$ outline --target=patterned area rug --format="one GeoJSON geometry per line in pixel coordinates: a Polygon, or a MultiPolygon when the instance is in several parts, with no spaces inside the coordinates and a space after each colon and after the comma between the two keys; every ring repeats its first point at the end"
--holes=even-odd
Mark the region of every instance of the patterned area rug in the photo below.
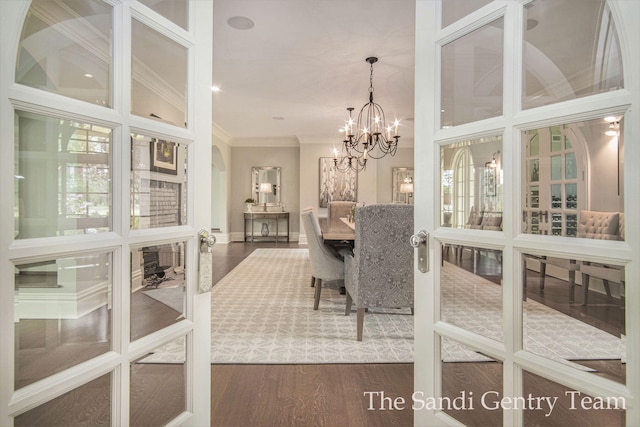
{"type": "MultiPolygon", "coordinates": [[[[524,349],[547,358],[584,370],[591,370],[569,361],[590,360],[609,360],[618,359],[625,360],[625,346],[623,340],[610,334],[532,300],[528,299],[523,304],[524,349]]],[[[444,263],[442,271],[442,318],[457,326],[463,327],[476,333],[502,342],[502,287],[449,263],[444,263]]],[[[442,346],[443,361],[491,360],[458,344],[448,339],[442,346]]]]}
{"type": "MultiPolygon", "coordinates": [[[[307,249],[257,249],[212,289],[212,363],[257,364],[378,363],[400,363],[413,362],[413,319],[408,310],[400,312],[373,310],[365,315],[363,342],[356,341],[356,312],[344,317],[345,296],[330,288],[323,288],[319,311],[312,310],[314,288],[310,288],[310,269],[307,249]]],[[[527,330],[527,348],[546,357],[557,359],[620,359],[623,347],[621,340],[535,302],[526,301],[525,316],[541,316],[531,323],[539,326],[527,330]]],[[[496,293],[499,302],[501,287],[445,262],[443,277],[448,277],[445,282],[455,284],[442,288],[443,301],[458,297],[461,291],[468,298],[466,314],[451,320],[454,324],[467,327],[486,336],[501,340],[500,324],[500,307],[495,305],[496,293]],[[473,328],[488,328],[485,332],[473,328]]],[[[173,363],[183,361],[184,343],[176,342],[163,346],[143,361],[150,363],[173,363]]],[[[448,341],[443,344],[443,359],[448,362],[487,360],[484,356],[448,341]]]]}
{"type": "Polygon", "coordinates": [[[184,299],[184,288],[181,283],[179,286],[169,287],[165,287],[143,291],[144,294],[168,306],[179,313],[183,313],[184,299]]]}

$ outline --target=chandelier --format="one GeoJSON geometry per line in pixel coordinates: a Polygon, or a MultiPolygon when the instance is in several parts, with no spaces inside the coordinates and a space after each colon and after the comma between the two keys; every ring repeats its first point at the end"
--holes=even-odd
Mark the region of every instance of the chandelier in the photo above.
{"type": "Polygon", "coordinates": [[[369,102],[362,107],[355,123],[352,116],[354,108],[348,106],[349,117],[344,127],[340,129],[344,136],[341,154],[335,147],[333,151],[334,165],[338,171],[343,172],[351,171],[359,172],[365,169],[368,159],[380,159],[388,154],[394,156],[396,152],[399,138],[398,131],[399,122],[396,118],[393,125],[387,126],[384,111],[380,105],[374,102],[373,97],[374,90],[373,85],[373,64],[378,61],[378,57],[369,57],[365,59],[370,66],[369,102]]]}

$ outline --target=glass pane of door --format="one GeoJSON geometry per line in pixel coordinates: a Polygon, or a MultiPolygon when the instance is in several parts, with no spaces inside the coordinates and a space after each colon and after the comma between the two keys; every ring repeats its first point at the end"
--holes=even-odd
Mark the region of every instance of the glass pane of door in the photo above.
{"type": "Polygon", "coordinates": [[[605,0],[592,0],[587,8],[582,0],[566,0],[559,2],[546,2],[542,0],[536,0],[526,5],[525,11],[526,29],[523,42],[524,58],[523,92],[522,107],[526,109],[623,88],[623,72],[621,54],[615,25],[605,0]]]}
{"type": "Polygon", "coordinates": [[[132,68],[131,91],[131,113],[139,116],[153,119],[181,127],[187,127],[187,57],[188,49],[156,31],[133,19],[132,24],[132,68]],[[153,54],[159,51],[162,55],[153,54]]]}
{"type": "Polygon", "coordinates": [[[112,350],[111,340],[112,308],[112,254],[110,252],[83,255],[15,265],[15,388],[20,388],[112,350]]]}
{"type": "Polygon", "coordinates": [[[188,30],[188,13],[189,7],[188,0],[139,0],[139,1],[171,21],[183,28],[188,30]]]}
{"type": "Polygon", "coordinates": [[[66,0],[55,1],[45,0],[33,0],[22,31],[15,75],[15,82],[84,101],[108,107],[112,106],[112,36],[113,8],[105,2],[98,0],[86,0],[82,1],[66,0]]]}
{"type": "Polygon", "coordinates": [[[523,232],[531,234],[548,234],[560,236],[617,240],[624,240],[624,190],[620,183],[624,167],[624,141],[616,128],[624,126],[624,117],[594,119],[522,132],[523,155],[522,164],[526,166],[526,173],[523,167],[523,232]],[[610,127],[613,123],[617,130],[612,133],[610,127]]]}
{"type": "Polygon", "coordinates": [[[441,278],[441,316],[442,320],[473,332],[502,342],[502,251],[476,247],[454,246],[446,245],[444,251],[441,278]]]}
{"type": "Polygon", "coordinates": [[[503,176],[501,155],[502,137],[496,136],[482,138],[450,144],[441,147],[441,212],[442,216],[441,223],[443,227],[463,228],[502,231],[502,198],[503,176]]]}
{"type": "Polygon", "coordinates": [[[186,410],[186,367],[184,358],[185,350],[185,339],[182,338],[166,345],[176,352],[170,354],[176,356],[167,359],[155,358],[153,354],[137,359],[130,364],[130,376],[131,380],[130,395],[130,425],[142,425],[157,426],[164,425],[186,410]]]}
{"type": "Polygon", "coordinates": [[[442,47],[441,120],[440,126],[445,128],[501,115],[503,111],[502,107],[503,79],[503,35],[504,22],[501,18],[442,47]]]}
{"type": "Polygon", "coordinates": [[[186,242],[172,243],[134,248],[131,252],[131,328],[130,335],[132,341],[178,322],[184,318],[186,301],[185,272],[185,256],[186,242]]]}
{"type": "Polygon", "coordinates": [[[100,233],[111,231],[112,217],[111,192],[112,129],[99,125],[68,120],[21,111],[16,111],[17,129],[15,133],[14,207],[15,239],[100,233]]]}
{"type": "Polygon", "coordinates": [[[442,3],[442,28],[469,14],[491,2],[491,0],[449,0],[442,3]]]}
{"type": "Polygon", "coordinates": [[[187,224],[187,148],[186,144],[140,135],[131,135],[132,151],[132,165],[130,189],[131,205],[131,229],[143,229],[174,226],[187,224]]]}
{"type": "Polygon", "coordinates": [[[525,426],[542,425],[578,425],[625,426],[625,420],[627,403],[624,398],[617,396],[595,396],[574,390],[535,374],[525,371],[523,375],[523,396],[533,396],[536,400],[525,401],[523,418],[525,426]],[[553,401],[538,400],[537,397],[550,397],[553,401]]]}
{"type": "MultiPolygon", "coordinates": [[[[498,426],[502,424],[503,412],[500,402],[502,397],[503,367],[502,363],[485,355],[478,351],[449,338],[441,337],[442,398],[431,400],[432,409],[442,410],[453,418],[467,426],[498,426]]],[[[417,410],[427,406],[427,400],[418,394],[418,398],[415,402],[417,410]]]]}
{"type": "Polygon", "coordinates": [[[625,366],[626,361],[625,328],[625,269],[621,266],[588,262],[582,260],[523,254],[525,300],[523,304],[523,321],[524,349],[583,371],[592,372],[597,376],[602,370],[613,373],[607,377],[626,383],[625,366]]]}
{"type": "Polygon", "coordinates": [[[49,425],[71,426],[88,425],[99,427],[106,427],[111,426],[112,382],[112,374],[106,374],[58,397],[34,408],[14,418],[14,427],[27,427],[49,425]],[[67,408],[81,406],[83,411],[72,411],[67,408]]]}

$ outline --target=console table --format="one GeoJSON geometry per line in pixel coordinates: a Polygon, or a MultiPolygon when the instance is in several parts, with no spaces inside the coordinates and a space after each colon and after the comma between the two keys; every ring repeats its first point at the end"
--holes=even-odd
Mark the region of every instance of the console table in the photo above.
{"type": "Polygon", "coordinates": [[[289,212],[244,212],[244,238],[246,242],[263,241],[274,241],[276,242],[285,240],[289,243],[289,212]]]}

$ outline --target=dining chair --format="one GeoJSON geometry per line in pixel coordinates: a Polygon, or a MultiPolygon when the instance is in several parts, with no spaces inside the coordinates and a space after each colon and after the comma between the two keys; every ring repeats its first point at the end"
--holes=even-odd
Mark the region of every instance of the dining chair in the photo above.
{"type": "Polygon", "coordinates": [[[314,305],[313,309],[318,310],[323,284],[330,282],[337,282],[338,287],[344,286],[344,264],[342,260],[335,256],[329,248],[323,243],[322,234],[318,218],[314,210],[309,208],[304,210],[301,215],[303,225],[307,239],[309,251],[310,264],[312,277],[311,282],[311,286],[315,286],[314,305]]]}
{"type": "Polygon", "coordinates": [[[332,201],[328,203],[327,218],[327,229],[334,233],[341,233],[339,232],[348,233],[352,230],[339,218],[345,218],[350,214],[351,210],[356,204],[356,202],[350,201],[332,201]]]}
{"type": "Polygon", "coordinates": [[[355,304],[357,313],[357,340],[362,341],[365,311],[371,307],[393,308],[393,309],[410,307],[413,314],[414,298],[414,251],[410,244],[410,238],[413,233],[413,205],[403,204],[377,204],[364,207],[357,207],[355,213],[355,240],[353,254],[346,254],[344,258],[345,266],[345,284],[347,296],[345,315],[350,315],[352,304],[355,304]]]}

